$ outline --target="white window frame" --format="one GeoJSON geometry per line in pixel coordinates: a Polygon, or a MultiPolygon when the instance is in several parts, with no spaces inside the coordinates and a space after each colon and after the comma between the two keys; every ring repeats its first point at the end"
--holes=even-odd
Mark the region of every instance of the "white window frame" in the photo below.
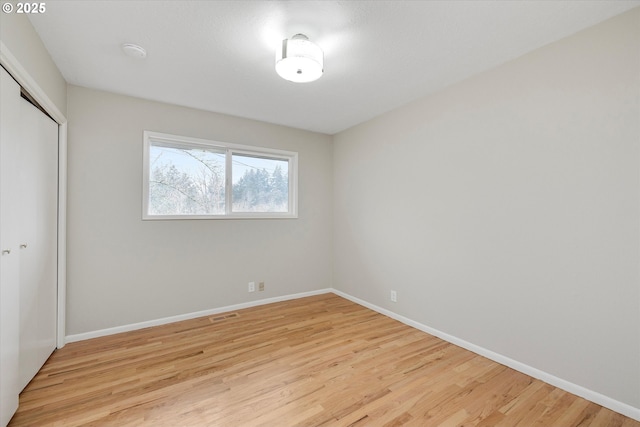
{"type": "Polygon", "coordinates": [[[298,218],[298,152],[208,140],[149,131],[144,131],[143,144],[143,180],[142,203],[142,220],[181,220],[204,219],[267,219],[298,218]],[[157,143],[171,147],[211,149],[223,150],[225,154],[225,214],[189,215],[152,215],[148,214],[149,202],[149,183],[150,161],[149,156],[152,143],[157,143]],[[232,212],[232,158],[233,154],[255,156],[270,159],[288,161],[288,212],[232,212]]]}

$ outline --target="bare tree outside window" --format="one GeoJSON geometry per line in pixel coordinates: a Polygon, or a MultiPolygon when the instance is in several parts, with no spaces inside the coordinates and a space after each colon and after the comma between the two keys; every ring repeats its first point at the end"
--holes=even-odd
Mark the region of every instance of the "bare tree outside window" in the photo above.
{"type": "Polygon", "coordinates": [[[208,214],[212,215],[225,213],[225,153],[200,149],[167,147],[151,145],[149,155],[150,159],[149,194],[149,215],[201,215],[208,214]]]}

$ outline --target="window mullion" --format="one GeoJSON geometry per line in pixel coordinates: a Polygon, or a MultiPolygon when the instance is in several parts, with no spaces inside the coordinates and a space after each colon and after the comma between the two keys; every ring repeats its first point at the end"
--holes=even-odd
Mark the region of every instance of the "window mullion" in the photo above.
{"type": "Polygon", "coordinates": [[[226,149],[225,152],[225,211],[225,215],[230,215],[232,212],[232,153],[231,149],[226,149]]]}

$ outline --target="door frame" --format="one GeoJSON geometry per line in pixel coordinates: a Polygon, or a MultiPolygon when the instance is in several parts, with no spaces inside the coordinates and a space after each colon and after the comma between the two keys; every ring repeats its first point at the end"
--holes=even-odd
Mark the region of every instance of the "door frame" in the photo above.
{"type": "Polygon", "coordinates": [[[65,345],[66,329],[66,281],[67,277],[66,268],[66,248],[67,226],[66,222],[67,204],[67,119],[47,94],[20,63],[3,42],[0,40],[0,63],[9,73],[40,105],[58,125],[58,213],[57,248],[58,252],[57,267],[57,310],[56,347],[61,348],[65,345]]]}

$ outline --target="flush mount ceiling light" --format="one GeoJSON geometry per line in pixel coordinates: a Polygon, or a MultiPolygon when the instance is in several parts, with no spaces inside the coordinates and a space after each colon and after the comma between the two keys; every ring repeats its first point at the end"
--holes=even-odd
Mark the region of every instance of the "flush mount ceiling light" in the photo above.
{"type": "Polygon", "coordinates": [[[126,43],[122,45],[122,50],[129,56],[136,58],[141,59],[145,58],[147,54],[146,50],[142,47],[138,45],[130,43],[126,43]]]}
{"type": "Polygon", "coordinates": [[[323,51],[319,46],[309,41],[308,37],[302,34],[296,34],[290,39],[284,39],[276,51],[276,62],[275,67],[277,72],[283,79],[294,82],[301,83],[314,81],[321,77],[323,73],[323,51]]]}

